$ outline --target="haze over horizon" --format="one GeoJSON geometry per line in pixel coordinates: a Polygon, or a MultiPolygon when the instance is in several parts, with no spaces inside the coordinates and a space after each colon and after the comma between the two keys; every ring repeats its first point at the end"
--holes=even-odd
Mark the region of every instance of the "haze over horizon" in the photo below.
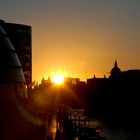
{"type": "Polygon", "coordinates": [[[118,65],[122,70],[135,69],[140,69],[140,64],[138,60],[140,59],[140,0],[71,0],[41,0],[37,1],[31,0],[12,0],[14,1],[6,0],[1,0],[0,5],[0,19],[4,20],[7,22],[22,24],[26,24],[32,26],[32,64],[33,76],[32,80],[40,81],[44,76],[47,80],[47,77],[52,75],[57,72],[63,72],[65,76],[78,77],[82,80],[89,78],[94,76],[94,74],[98,77],[103,77],[104,73],[108,78],[110,71],[114,65],[115,59],[118,61],[118,65]]]}

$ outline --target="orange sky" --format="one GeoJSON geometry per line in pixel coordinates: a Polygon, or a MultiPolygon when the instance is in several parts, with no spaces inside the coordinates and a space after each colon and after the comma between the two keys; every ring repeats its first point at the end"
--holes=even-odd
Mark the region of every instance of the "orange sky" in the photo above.
{"type": "Polygon", "coordinates": [[[73,0],[68,1],[66,0],[59,0],[45,1],[41,0],[37,2],[32,0],[29,1],[25,0],[17,1],[19,0],[13,0],[12,3],[8,0],[6,0],[0,3],[0,14],[1,18],[7,22],[13,22],[30,25],[32,26],[32,48],[33,80],[40,81],[44,76],[47,80],[47,77],[58,71],[64,72],[65,76],[78,77],[82,80],[86,80],[88,78],[93,77],[94,73],[98,77],[109,76],[109,73],[114,64],[115,59],[117,59],[119,67],[123,70],[134,69],[140,69],[140,39],[140,13],[140,1],[136,0],[131,1],[131,0],[124,1],[124,0],[111,1],[109,0],[81,0],[77,1],[73,0]]]}

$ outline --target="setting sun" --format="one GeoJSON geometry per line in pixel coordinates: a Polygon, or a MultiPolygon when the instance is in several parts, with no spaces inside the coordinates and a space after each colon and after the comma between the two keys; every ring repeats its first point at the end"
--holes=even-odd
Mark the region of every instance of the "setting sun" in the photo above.
{"type": "Polygon", "coordinates": [[[52,78],[52,82],[54,82],[56,84],[62,84],[64,81],[64,75],[62,74],[54,74],[52,78]]]}

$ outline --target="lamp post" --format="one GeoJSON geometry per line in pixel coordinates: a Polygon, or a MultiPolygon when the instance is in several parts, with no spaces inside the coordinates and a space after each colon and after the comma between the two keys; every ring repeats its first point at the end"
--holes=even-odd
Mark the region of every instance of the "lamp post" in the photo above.
{"type": "Polygon", "coordinates": [[[84,116],[84,127],[87,127],[87,116],[84,116]]]}
{"type": "Polygon", "coordinates": [[[81,119],[80,121],[81,117],[81,114],[78,114],[78,120],[79,124],[78,122],[80,128],[80,123],[81,119]]]}
{"type": "Polygon", "coordinates": [[[74,126],[76,126],[76,114],[78,113],[74,112],[73,115],[74,113],[74,126]]]}

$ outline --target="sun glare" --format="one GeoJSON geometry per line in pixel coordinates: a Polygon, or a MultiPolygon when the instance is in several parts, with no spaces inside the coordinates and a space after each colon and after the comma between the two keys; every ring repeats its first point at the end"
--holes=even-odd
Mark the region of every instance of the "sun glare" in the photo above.
{"type": "Polygon", "coordinates": [[[56,84],[62,84],[64,81],[64,75],[62,74],[54,74],[52,78],[52,82],[54,82],[56,84]]]}

